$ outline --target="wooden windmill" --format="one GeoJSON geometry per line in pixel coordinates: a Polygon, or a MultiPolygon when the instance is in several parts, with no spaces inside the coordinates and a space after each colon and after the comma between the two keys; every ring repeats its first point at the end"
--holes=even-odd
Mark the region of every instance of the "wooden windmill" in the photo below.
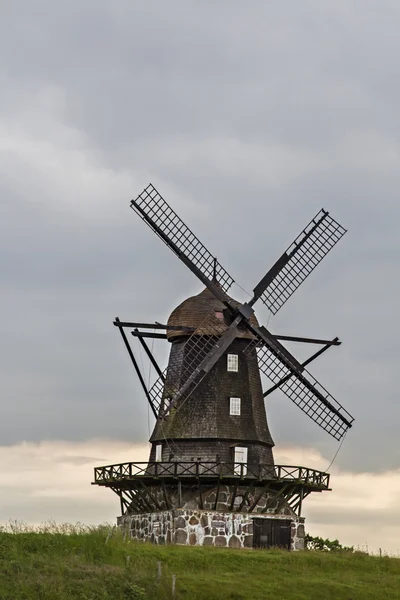
{"type": "Polygon", "coordinates": [[[278,466],[274,464],[272,449],[274,444],[268,426],[263,398],[278,388],[316,423],[339,441],[353,422],[353,418],[309,372],[305,367],[330,347],[341,343],[338,339],[324,340],[274,335],[257,321],[253,307],[260,298],[274,315],[346,232],[324,209],[319,212],[254,288],[252,300],[242,304],[231,298],[227,293],[234,280],[150,184],[130,205],[133,209],[198,278],[205,287],[200,294],[186,300],[172,312],[166,325],[115,321],[123,339],[156,420],[151,439],[151,451],[148,463],[126,463],[95,468],[95,483],[112,488],[121,498],[121,525],[130,527],[132,536],[160,543],[166,542],[239,546],[260,546],[281,545],[292,549],[301,548],[304,529],[301,511],[303,499],[311,492],[329,489],[329,474],[301,467],[278,466]],[[149,390],[146,385],[126,334],[127,328],[138,338],[159,377],[149,390]],[[145,340],[148,336],[166,339],[172,344],[168,365],[162,372],[145,340]],[[308,360],[301,362],[283,345],[283,341],[311,343],[321,346],[308,360]],[[263,392],[260,374],[267,375],[273,386],[263,392]]]}

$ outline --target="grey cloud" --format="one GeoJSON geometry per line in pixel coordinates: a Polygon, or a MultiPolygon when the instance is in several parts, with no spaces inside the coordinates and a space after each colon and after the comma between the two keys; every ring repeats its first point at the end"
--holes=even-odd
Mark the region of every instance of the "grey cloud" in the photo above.
{"type": "MultiPolygon", "coordinates": [[[[381,470],[399,465],[397,382],[399,350],[396,314],[399,301],[398,271],[399,175],[399,86],[397,74],[399,6],[395,1],[344,1],[328,7],[316,1],[271,5],[259,1],[250,8],[238,2],[149,2],[11,3],[6,10],[0,42],[2,61],[0,108],[0,250],[5,259],[1,264],[3,417],[0,426],[3,444],[22,440],[60,439],[83,440],[94,436],[143,441],[147,438],[148,408],[112,322],[114,317],[163,321],[183,298],[200,290],[195,280],[130,211],[129,201],[150,179],[246,290],[251,288],[322,205],[350,230],[348,235],[269,325],[275,332],[322,337],[340,336],[345,343],[312,365],[310,369],[356,417],[355,427],[349,434],[336,461],[353,469],[381,470]]],[[[311,442],[332,457],[338,446],[279,394],[272,395],[266,404],[276,445],[311,442]]],[[[256,312],[266,322],[269,314],[261,305],[256,312]]],[[[306,357],[311,348],[296,348],[298,355],[306,357]]],[[[242,289],[234,287],[232,294],[244,300],[242,289]]],[[[167,349],[158,350],[159,360],[166,361],[167,349]]]]}
{"type": "Polygon", "coordinates": [[[375,527],[379,528],[392,525],[397,520],[399,515],[395,516],[397,514],[390,511],[380,511],[378,512],[371,507],[366,508],[362,507],[351,509],[347,509],[344,511],[339,508],[336,510],[329,509],[329,517],[327,520],[327,513],[326,508],[322,508],[313,507],[313,520],[319,523],[326,521],[331,525],[349,526],[360,525],[364,523],[373,523],[375,527]]]}

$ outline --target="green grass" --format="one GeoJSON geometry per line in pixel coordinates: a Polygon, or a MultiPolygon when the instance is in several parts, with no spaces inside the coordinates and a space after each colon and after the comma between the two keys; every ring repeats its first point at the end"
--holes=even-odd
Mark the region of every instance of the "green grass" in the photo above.
{"type": "Polygon", "coordinates": [[[0,531],[0,600],[109,600],[172,599],[171,586],[172,574],[176,575],[176,598],[192,600],[269,600],[381,600],[400,599],[400,559],[385,557],[374,557],[361,553],[345,553],[262,551],[173,546],[155,546],[125,541],[120,533],[109,528],[61,527],[51,525],[35,532],[22,527],[0,531]],[[157,574],[159,561],[163,567],[160,581],[157,574]]]}

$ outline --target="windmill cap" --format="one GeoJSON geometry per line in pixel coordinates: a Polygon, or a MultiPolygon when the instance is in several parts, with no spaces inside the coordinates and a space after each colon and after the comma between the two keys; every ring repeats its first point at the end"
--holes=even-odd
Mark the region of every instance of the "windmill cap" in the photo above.
{"type": "MultiPolygon", "coordinates": [[[[169,327],[174,327],[174,329],[167,329],[167,338],[170,342],[179,337],[189,337],[191,333],[190,329],[195,330],[201,327],[200,333],[203,335],[215,335],[216,328],[221,336],[228,328],[223,319],[223,311],[226,307],[221,301],[217,299],[209,289],[205,288],[200,294],[191,297],[183,301],[171,314],[167,323],[169,327]]],[[[254,339],[253,333],[242,327],[238,332],[237,338],[250,339],[254,339]]],[[[242,304],[226,295],[227,298],[233,306],[239,308],[242,304]]],[[[250,323],[255,326],[259,326],[258,321],[254,315],[250,317],[250,323]]]]}

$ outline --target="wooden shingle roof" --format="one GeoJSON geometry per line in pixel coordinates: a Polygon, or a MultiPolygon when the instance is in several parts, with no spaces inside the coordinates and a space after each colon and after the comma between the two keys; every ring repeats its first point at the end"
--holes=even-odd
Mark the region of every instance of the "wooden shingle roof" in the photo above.
{"type": "MultiPolygon", "coordinates": [[[[207,287],[200,294],[190,297],[180,304],[171,314],[168,320],[168,326],[197,329],[201,326],[199,333],[206,335],[214,335],[216,328],[220,336],[229,328],[222,319],[222,312],[225,308],[224,304],[218,300],[207,287]]],[[[167,337],[170,342],[175,338],[184,336],[187,337],[191,335],[187,329],[167,329],[167,337]]],[[[239,329],[238,338],[253,339],[253,334],[245,327],[239,329]]],[[[226,295],[232,304],[237,307],[241,307],[240,303],[226,295]]],[[[249,321],[255,326],[259,326],[257,319],[254,315],[249,321]]]]}

